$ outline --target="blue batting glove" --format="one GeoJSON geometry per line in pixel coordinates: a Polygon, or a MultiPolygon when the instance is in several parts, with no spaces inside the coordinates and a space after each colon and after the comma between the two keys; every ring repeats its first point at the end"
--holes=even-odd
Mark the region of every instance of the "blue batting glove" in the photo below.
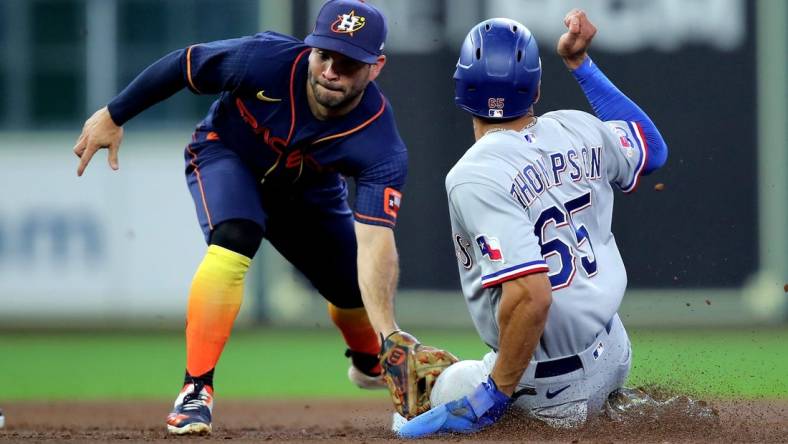
{"type": "Polygon", "coordinates": [[[434,408],[412,419],[402,426],[398,432],[400,438],[420,438],[436,433],[474,433],[498,421],[512,402],[511,398],[498,390],[493,378],[489,376],[487,381],[480,384],[473,393],[460,399],[434,408]]]}

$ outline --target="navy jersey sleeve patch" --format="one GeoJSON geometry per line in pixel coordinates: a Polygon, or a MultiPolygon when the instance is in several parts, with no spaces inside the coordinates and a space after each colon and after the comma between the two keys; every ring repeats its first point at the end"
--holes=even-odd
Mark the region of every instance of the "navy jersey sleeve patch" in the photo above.
{"type": "Polygon", "coordinates": [[[331,149],[333,153],[341,153],[341,159],[337,164],[339,173],[354,178],[356,187],[355,206],[355,220],[361,223],[391,227],[395,226],[402,199],[402,190],[406,181],[408,157],[406,147],[397,130],[392,108],[374,84],[370,84],[370,88],[365,94],[365,102],[362,109],[357,112],[354,121],[346,124],[356,126],[352,129],[326,139],[342,136],[331,149]]]}
{"type": "Polygon", "coordinates": [[[363,171],[356,179],[356,200],[355,217],[358,222],[375,225],[394,227],[397,219],[402,200],[402,189],[404,185],[407,173],[407,151],[402,151],[363,171]]]}
{"type": "Polygon", "coordinates": [[[396,219],[398,216],[398,212],[401,205],[402,194],[394,188],[388,187],[384,189],[384,212],[390,216],[396,219]]]}

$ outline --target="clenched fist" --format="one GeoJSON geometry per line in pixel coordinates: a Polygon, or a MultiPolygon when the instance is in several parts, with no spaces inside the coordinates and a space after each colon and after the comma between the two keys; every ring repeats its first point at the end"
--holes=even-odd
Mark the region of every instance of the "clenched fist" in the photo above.
{"type": "Polygon", "coordinates": [[[557,51],[568,68],[573,70],[580,66],[585,59],[588,48],[597,30],[587,17],[584,11],[577,9],[573,9],[564,17],[564,24],[569,30],[559,38],[557,46],[557,51]]]}

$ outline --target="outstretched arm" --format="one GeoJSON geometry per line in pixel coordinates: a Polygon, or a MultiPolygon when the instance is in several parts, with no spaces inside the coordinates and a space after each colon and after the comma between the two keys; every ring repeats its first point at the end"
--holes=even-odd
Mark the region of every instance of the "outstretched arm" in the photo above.
{"type": "Polygon", "coordinates": [[[158,60],[143,71],[119,94],[108,105],[108,110],[115,124],[121,126],[146,109],[166,99],[187,86],[187,75],[184,75],[184,60],[191,48],[174,51],[158,60]]]}
{"type": "Polygon", "coordinates": [[[583,11],[575,9],[568,13],[563,22],[568,29],[559,39],[557,51],[581,87],[598,118],[604,121],[620,120],[637,122],[643,131],[648,152],[647,161],[642,174],[647,174],[661,167],[666,162],[668,150],[664,140],[656,127],[647,114],[613,84],[587,55],[587,51],[596,32],[596,28],[588,19],[583,11]]]}
{"type": "Polygon", "coordinates": [[[196,45],[170,53],[152,64],[141,73],[119,94],[105,107],[99,110],[85,122],[82,132],[74,148],[74,152],[80,159],[77,173],[80,177],[95,153],[102,148],[109,148],[109,161],[111,168],[118,169],[117,153],[122,139],[122,125],[146,109],[167,98],[186,87],[196,93],[214,94],[223,91],[234,91],[240,84],[245,72],[250,52],[256,43],[251,36],[237,39],[225,40],[196,45]]]}
{"type": "Polygon", "coordinates": [[[364,304],[371,322],[376,331],[386,337],[399,328],[395,321],[393,300],[397,285],[399,271],[397,254],[393,230],[387,227],[378,226],[355,222],[355,228],[358,246],[358,258],[357,256],[359,286],[364,304]]]}
{"type": "Polygon", "coordinates": [[[107,106],[96,111],[85,123],[73,151],[80,159],[76,175],[81,176],[94,155],[100,148],[109,148],[108,161],[113,171],[119,169],[118,154],[123,134],[122,125],[127,121],[152,105],[169,97],[186,86],[186,81],[183,76],[180,62],[184,49],[169,54],[151,65],[136,78],[107,106]]]}

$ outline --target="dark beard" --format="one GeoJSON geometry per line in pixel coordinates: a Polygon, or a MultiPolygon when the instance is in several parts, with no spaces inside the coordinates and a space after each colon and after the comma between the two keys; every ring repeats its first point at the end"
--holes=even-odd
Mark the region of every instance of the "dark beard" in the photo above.
{"type": "Polygon", "coordinates": [[[341,98],[328,97],[322,96],[318,88],[319,83],[310,74],[309,79],[309,85],[312,89],[313,95],[318,104],[328,109],[341,109],[353,101],[363,92],[364,88],[359,88],[356,90],[352,90],[343,97],[341,98]]]}

